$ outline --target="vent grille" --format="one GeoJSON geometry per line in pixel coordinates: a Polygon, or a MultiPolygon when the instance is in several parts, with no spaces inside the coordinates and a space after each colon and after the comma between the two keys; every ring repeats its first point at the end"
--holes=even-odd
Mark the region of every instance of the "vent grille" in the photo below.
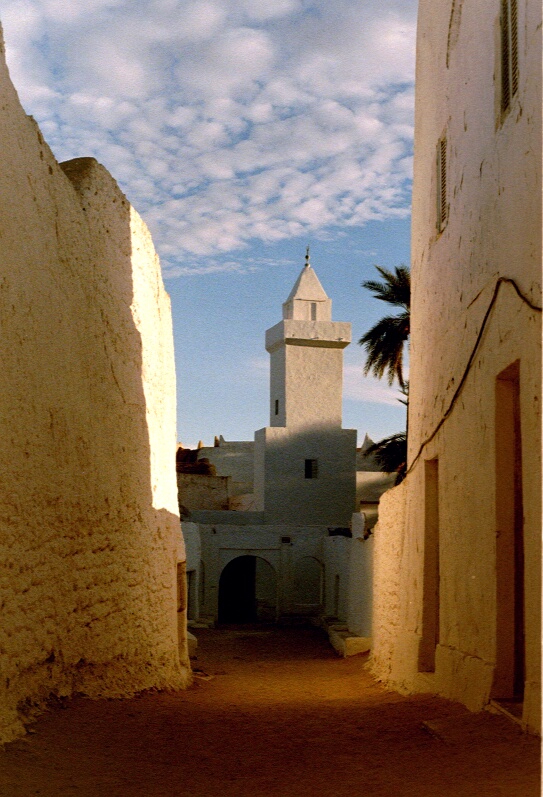
{"type": "Polygon", "coordinates": [[[509,110],[513,96],[518,92],[519,82],[518,39],[518,11],[517,0],[502,0],[501,7],[501,55],[502,85],[502,112],[509,110]]]}
{"type": "Polygon", "coordinates": [[[438,142],[437,153],[437,225],[438,231],[442,231],[446,225],[448,216],[447,193],[447,139],[444,135],[438,142]]]}
{"type": "Polygon", "coordinates": [[[517,0],[510,0],[510,27],[511,49],[511,56],[510,60],[511,64],[511,86],[513,95],[517,94],[519,83],[518,43],[518,21],[517,0]]]}

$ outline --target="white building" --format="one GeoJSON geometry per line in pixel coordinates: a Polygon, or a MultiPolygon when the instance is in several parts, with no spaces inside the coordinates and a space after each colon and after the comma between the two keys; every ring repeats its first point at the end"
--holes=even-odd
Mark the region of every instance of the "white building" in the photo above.
{"type": "Polygon", "coordinates": [[[189,617],[203,616],[220,621],[272,620],[323,615],[345,619],[348,613],[349,583],[349,564],[352,514],[357,508],[356,431],[342,429],[343,350],[351,342],[351,324],[332,320],[331,303],[306,256],[306,263],[283,307],[283,320],[266,332],[266,346],[271,358],[270,399],[270,426],[256,432],[254,444],[216,440],[216,447],[199,450],[200,460],[208,459],[215,472],[209,475],[180,477],[180,501],[192,510],[183,527],[186,539],[198,540],[201,560],[189,552],[198,550],[198,543],[188,544],[189,617]],[[200,499],[193,482],[209,482],[210,506],[216,501],[221,479],[226,479],[230,511],[195,510],[190,498],[200,499]]]}
{"type": "Polygon", "coordinates": [[[436,692],[478,711],[490,702],[520,718],[527,728],[539,729],[541,701],[541,127],[542,8],[537,0],[420,0],[418,24],[412,246],[412,283],[408,477],[382,499],[375,539],[373,668],[380,678],[402,690],[436,692]]]}
{"type": "Polygon", "coordinates": [[[332,321],[332,303],[324,291],[306,256],[306,263],[287,300],[283,305],[283,320],[266,332],[266,348],[270,355],[270,426],[255,433],[255,490],[256,508],[265,512],[267,521],[292,523],[295,516],[312,525],[348,526],[354,509],[356,486],[356,430],[342,430],[343,349],[351,342],[351,323],[332,321]]]}

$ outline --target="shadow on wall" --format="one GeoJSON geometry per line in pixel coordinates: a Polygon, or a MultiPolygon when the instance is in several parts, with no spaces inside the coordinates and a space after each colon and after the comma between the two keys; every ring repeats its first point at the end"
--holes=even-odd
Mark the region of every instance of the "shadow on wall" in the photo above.
{"type": "Polygon", "coordinates": [[[124,696],[149,687],[183,686],[188,676],[178,657],[175,586],[176,545],[180,538],[173,459],[175,454],[175,388],[169,307],[149,233],[107,171],[92,159],[78,159],[59,166],[34,123],[21,109],[4,65],[0,64],[1,121],[0,217],[2,244],[0,263],[3,388],[0,392],[2,484],[0,584],[3,610],[0,675],[0,742],[19,735],[28,709],[43,702],[51,693],[124,696]]]}
{"type": "Polygon", "coordinates": [[[267,523],[287,523],[295,525],[309,525],[348,526],[355,507],[356,485],[356,431],[329,426],[291,430],[287,427],[268,427],[255,432],[255,496],[257,509],[264,510],[267,523]]]}
{"type": "Polygon", "coordinates": [[[303,556],[295,561],[294,570],[294,602],[297,607],[314,607],[316,612],[320,611],[324,604],[324,565],[316,558],[312,556],[303,556]]]}

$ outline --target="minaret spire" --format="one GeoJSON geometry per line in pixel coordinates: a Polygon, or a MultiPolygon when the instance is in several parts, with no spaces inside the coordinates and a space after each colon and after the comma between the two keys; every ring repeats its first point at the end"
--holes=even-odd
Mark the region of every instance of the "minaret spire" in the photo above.
{"type": "Polygon", "coordinates": [[[309,244],[306,248],[305,263],[286,301],[283,305],[283,319],[296,320],[331,321],[331,303],[310,263],[310,249],[309,244]]]}

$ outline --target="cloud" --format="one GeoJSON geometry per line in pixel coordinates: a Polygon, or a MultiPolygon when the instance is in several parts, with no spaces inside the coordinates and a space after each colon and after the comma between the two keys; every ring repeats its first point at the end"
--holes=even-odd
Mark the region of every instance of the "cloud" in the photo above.
{"type": "Polygon", "coordinates": [[[363,366],[353,365],[345,365],[344,370],[344,388],[343,392],[344,398],[356,401],[360,401],[379,404],[399,406],[399,400],[405,398],[395,386],[389,387],[386,380],[379,380],[369,376],[365,376],[363,366]]]}
{"type": "Polygon", "coordinates": [[[164,278],[169,279],[181,276],[194,276],[217,273],[249,273],[256,270],[256,267],[248,265],[243,265],[234,261],[220,262],[209,259],[205,264],[197,263],[180,266],[172,266],[164,268],[164,278]]]}
{"type": "Polygon", "coordinates": [[[0,0],[10,69],[26,110],[36,117],[59,161],[90,154],[106,165],[149,225],[169,275],[236,268],[223,262],[203,265],[197,259],[240,250],[256,239],[270,242],[293,236],[326,234],[326,229],[363,225],[366,221],[408,214],[411,167],[416,0],[337,0],[333,4],[322,0],[91,0],[0,0]]]}

